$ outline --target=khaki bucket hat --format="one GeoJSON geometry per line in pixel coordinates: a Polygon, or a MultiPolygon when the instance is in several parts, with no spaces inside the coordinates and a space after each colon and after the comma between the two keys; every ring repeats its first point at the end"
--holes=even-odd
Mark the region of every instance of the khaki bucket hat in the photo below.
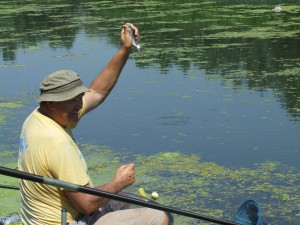
{"type": "Polygon", "coordinates": [[[49,101],[57,102],[64,101],[71,99],[82,93],[87,92],[90,90],[85,86],[77,73],[73,71],[69,70],[60,70],[46,76],[41,83],[39,88],[40,90],[40,96],[38,100],[38,102],[49,101]]]}

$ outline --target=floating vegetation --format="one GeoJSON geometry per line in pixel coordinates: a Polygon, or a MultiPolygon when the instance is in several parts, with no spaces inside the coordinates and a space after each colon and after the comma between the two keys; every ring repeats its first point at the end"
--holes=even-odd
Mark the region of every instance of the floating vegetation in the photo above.
{"type": "MultiPolygon", "coordinates": [[[[0,51],[3,60],[0,67],[3,71],[10,68],[12,63],[15,69],[26,70],[27,61],[18,62],[19,51],[34,55],[50,48],[54,51],[60,48],[71,49],[75,42],[88,40],[78,38],[78,34],[85,34],[94,41],[105,35],[109,44],[119,47],[119,35],[120,25],[129,20],[139,26],[142,48],[141,54],[131,56],[138,68],[159,68],[162,75],[167,75],[166,80],[176,75],[174,67],[184,72],[188,81],[194,82],[182,92],[166,84],[165,94],[175,100],[189,102],[203,95],[204,101],[212,101],[206,96],[217,94],[213,86],[201,87],[201,81],[213,81],[231,92],[225,96],[221,93],[224,102],[231,104],[237,101],[234,91],[257,91],[262,95],[274,95],[291,118],[295,120],[294,126],[298,127],[300,112],[299,74],[300,62],[299,40],[300,30],[299,5],[294,1],[285,1],[280,12],[274,11],[279,1],[214,0],[201,2],[197,0],[185,1],[161,1],[157,0],[137,1],[101,1],[88,0],[84,1],[68,1],[64,0],[42,1],[33,0],[23,1],[1,1],[0,25],[2,47],[0,51]],[[195,71],[191,75],[191,67],[195,71]]],[[[300,220],[299,171],[278,162],[266,162],[250,168],[231,169],[211,162],[203,162],[199,155],[187,155],[179,153],[166,152],[147,157],[139,156],[134,159],[136,163],[137,181],[132,190],[143,187],[149,192],[158,191],[160,203],[196,212],[209,216],[234,220],[233,216],[242,202],[249,198],[258,200],[261,205],[264,218],[268,224],[297,224],[300,220]]],[[[11,101],[3,97],[0,102],[0,137],[7,142],[0,145],[0,158],[1,164],[12,168],[16,166],[17,137],[21,121],[18,113],[24,109],[23,101],[11,101]],[[6,134],[8,129],[14,134],[6,134]]],[[[108,147],[88,144],[80,144],[96,184],[100,184],[109,181],[120,164],[133,160],[129,153],[117,154],[108,147]]],[[[167,114],[154,115],[159,126],[176,128],[197,122],[186,112],[174,111],[171,115],[167,114]]],[[[8,214],[18,208],[18,194],[14,191],[1,191],[1,213],[8,214]]],[[[192,135],[186,130],[174,130],[174,136],[170,133],[159,134],[160,139],[169,140],[173,143],[183,142],[192,135]]],[[[224,119],[231,120],[236,114],[225,105],[218,107],[213,98],[211,114],[215,112],[224,119]]],[[[77,48],[75,53],[71,52],[64,54],[57,53],[53,58],[62,60],[83,58],[89,54],[88,50],[77,48]]],[[[250,95],[240,100],[242,107],[258,106],[250,95]]],[[[204,224],[187,218],[176,216],[176,224],[204,224]]],[[[151,74],[143,83],[154,88],[160,83],[151,74]]],[[[202,137],[210,142],[219,142],[217,134],[209,132],[202,137]]],[[[227,133],[234,132],[234,125],[221,120],[221,127],[225,126],[227,133]]],[[[1,182],[17,186],[17,180],[1,177],[1,182]]],[[[25,94],[22,98],[32,103],[38,96],[25,94]]],[[[261,150],[261,144],[253,143],[250,148],[253,152],[261,150]]],[[[143,131],[139,130],[130,134],[135,137],[143,137],[143,131]]],[[[251,116],[251,112],[241,112],[241,117],[246,120],[251,116]]],[[[264,114],[257,117],[265,121],[275,119],[264,114]]],[[[289,126],[279,119],[278,128],[289,126]]],[[[257,107],[263,106],[273,100],[268,98],[257,107]]],[[[293,150],[298,157],[299,148],[295,145],[293,150]]],[[[126,100],[135,101],[134,97],[130,96],[126,100]]],[[[155,91],[154,96],[161,96],[155,91]]],[[[207,120],[205,113],[202,119],[207,120]]]]}
{"type": "MultiPolygon", "coordinates": [[[[162,204],[194,212],[211,217],[234,221],[235,213],[242,202],[248,199],[255,199],[260,203],[264,220],[269,224],[296,224],[300,218],[299,208],[300,204],[300,175],[299,171],[278,162],[269,162],[258,164],[251,168],[230,169],[211,162],[203,162],[199,155],[187,154],[183,154],[176,152],[166,152],[147,157],[141,156],[137,156],[134,160],[136,167],[136,183],[128,189],[135,192],[142,186],[149,193],[156,191],[160,196],[158,201],[162,204]]],[[[90,172],[95,184],[100,185],[109,181],[113,178],[114,172],[119,166],[128,160],[129,154],[118,154],[106,146],[100,147],[96,145],[80,144],[83,153],[89,166],[90,172]]],[[[1,192],[2,201],[0,203],[2,216],[3,215],[19,210],[19,193],[16,191],[5,190],[1,192]]],[[[11,168],[16,168],[16,156],[7,157],[10,153],[0,151],[1,165],[7,166],[11,168]]],[[[207,224],[200,221],[175,215],[175,224],[207,224]]],[[[1,183],[7,185],[17,185],[17,180],[1,176],[1,183]]]]}
{"type": "Polygon", "coordinates": [[[178,153],[161,153],[153,156],[137,158],[137,170],[142,180],[135,184],[142,186],[149,191],[154,190],[160,192],[161,200],[164,204],[171,205],[197,212],[201,214],[233,220],[234,211],[242,201],[249,198],[258,200],[261,203],[264,216],[270,224],[285,224],[285,221],[292,221],[297,222],[299,218],[293,218],[294,213],[299,213],[299,208],[295,206],[300,204],[299,183],[300,175],[298,171],[276,162],[268,162],[257,165],[253,169],[243,168],[236,170],[226,168],[210,162],[201,162],[200,157],[196,155],[186,155],[178,153]]]}
{"type": "MultiPolygon", "coordinates": [[[[1,197],[0,207],[1,209],[0,216],[3,216],[11,214],[13,212],[20,212],[20,195],[18,191],[1,188],[0,189],[0,199],[1,197]]],[[[18,154],[17,148],[13,149],[13,146],[8,146],[1,144],[0,145],[0,165],[3,166],[10,168],[16,169],[17,167],[17,152],[18,154]]],[[[14,178],[2,175],[0,175],[0,185],[14,186],[18,186],[19,180],[14,178]]]]}
{"type": "Polygon", "coordinates": [[[1,127],[1,123],[6,123],[6,118],[12,114],[13,113],[12,109],[20,108],[24,105],[19,102],[9,102],[3,101],[1,102],[0,100],[0,129],[1,127]]]}

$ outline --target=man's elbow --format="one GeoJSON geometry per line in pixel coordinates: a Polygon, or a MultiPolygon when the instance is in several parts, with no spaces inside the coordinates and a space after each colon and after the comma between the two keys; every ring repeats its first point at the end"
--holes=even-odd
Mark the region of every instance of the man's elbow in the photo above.
{"type": "Polygon", "coordinates": [[[89,215],[96,211],[98,208],[99,207],[93,207],[92,204],[87,204],[89,205],[83,205],[79,206],[81,205],[76,205],[77,210],[83,214],[85,215],[89,215]]]}
{"type": "Polygon", "coordinates": [[[104,102],[104,101],[108,95],[109,94],[103,93],[99,93],[93,90],[89,90],[91,91],[86,93],[85,92],[84,99],[86,103],[86,107],[88,111],[89,111],[95,108],[100,105],[100,104],[104,102]]]}

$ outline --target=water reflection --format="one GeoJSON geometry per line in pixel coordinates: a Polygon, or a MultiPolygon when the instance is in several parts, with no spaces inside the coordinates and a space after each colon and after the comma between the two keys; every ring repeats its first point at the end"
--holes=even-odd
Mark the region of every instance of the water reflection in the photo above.
{"type": "Polygon", "coordinates": [[[1,27],[1,53],[4,61],[15,61],[17,49],[35,46],[42,42],[46,42],[53,49],[62,47],[68,49],[72,48],[77,33],[84,29],[87,34],[96,36],[107,35],[111,38],[111,42],[117,44],[118,40],[115,33],[119,25],[125,20],[131,20],[139,25],[142,35],[143,52],[135,62],[141,68],[157,66],[164,74],[173,66],[179,67],[183,72],[189,71],[192,67],[201,70],[205,70],[207,75],[215,79],[226,80],[226,85],[231,85],[232,88],[238,88],[262,91],[272,90],[278,98],[291,117],[298,120],[300,110],[299,65],[300,56],[299,47],[300,41],[299,8],[295,5],[286,3],[282,5],[283,11],[277,14],[272,10],[278,1],[270,1],[266,4],[248,4],[244,1],[233,1],[201,3],[197,1],[179,2],[144,1],[134,4],[130,1],[121,3],[113,1],[98,2],[92,1],[59,1],[43,2],[33,0],[25,2],[1,1],[2,6],[0,23],[1,27]]]}

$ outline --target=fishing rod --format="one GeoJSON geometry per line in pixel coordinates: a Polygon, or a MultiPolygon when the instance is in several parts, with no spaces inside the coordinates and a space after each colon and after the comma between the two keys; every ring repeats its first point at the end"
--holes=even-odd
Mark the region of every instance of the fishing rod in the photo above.
{"type": "Polygon", "coordinates": [[[166,206],[155,203],[149,202],[142,200],[105,191],[83,186],[63,181],[51,178],[44,177],[39,175],[28,173],[12,169],[0,166],[0,174],[12,177],[26,180],[41,183],[48,185],[66,189],[68,190],[81,192],[84,193],[102,197],[115,200],[121,201],[141,206],[168,212],[189,217],[206,221],[216,223],[223,225],[239,225],[236,223],[232,222],[214,218],[183,210],[178,209],[174,207],[166,206]]]}
{"type": "Polygon", "coordinates": [[[7,185],[0,184],[0,188],[6,189],[19,190],[19,187],[7,185]]]}

